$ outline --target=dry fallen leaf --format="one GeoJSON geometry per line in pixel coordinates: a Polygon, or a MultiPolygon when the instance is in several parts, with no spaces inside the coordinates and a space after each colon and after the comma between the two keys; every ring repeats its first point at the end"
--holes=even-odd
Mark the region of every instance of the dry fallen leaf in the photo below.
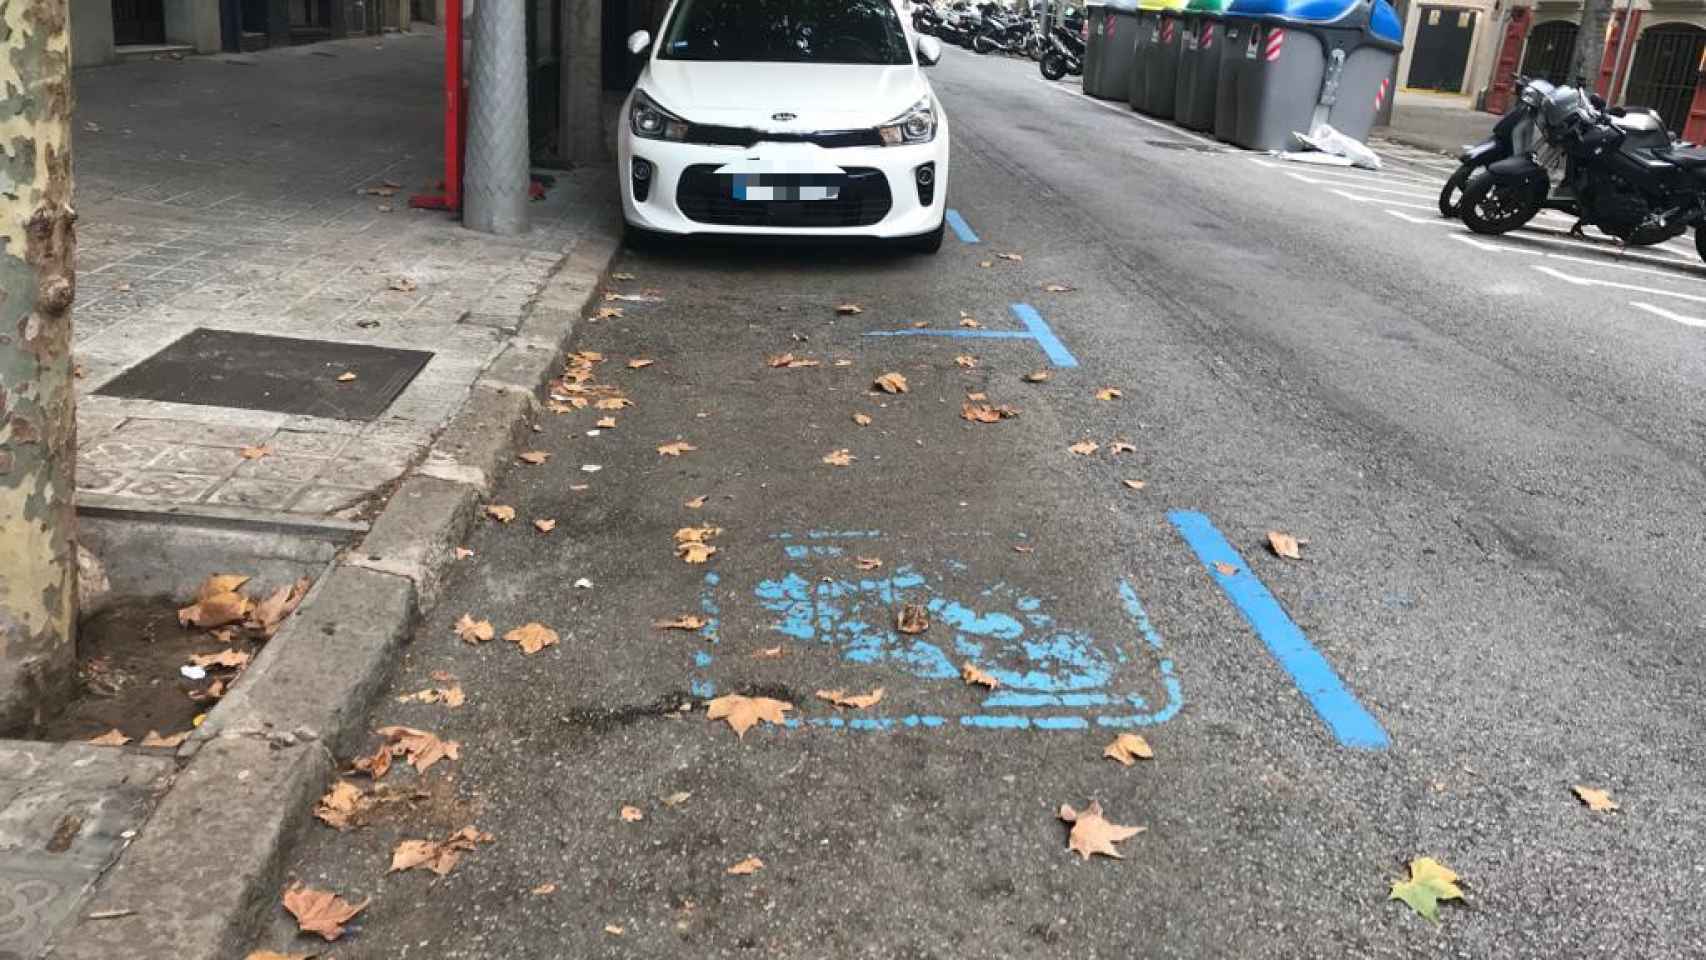
{"type": "Polygon", "coordinates": [[[899,632],[910,635],[922,633],[929,629],[930,623],[928,611],[924,606],[917,604],[905,604],[897,614],[896,621],[896,628],[899,632]]]}
{"type": "Polygon", "coordinates": [[[663,798],[661,802],[666,806],[672,808],[677,807],[691,798],[692,793],[688,791],[681,791],[669,795],[663,798]]]}
{"type": "Polygon", "coordinates": [[[597,410],[609,411],[621,410],[633,406],[633,401],[623,397],[606,397],[595,401],[594,406],[597,410]]]}
{"type": "Polygon", "coordinates": [[[370,899],[353,906],[332,892],[313,889],[298,882],[283,893],[282,905],[295,918],[301,932],[319,935],[328,942],[336,941],[344,932],[344,925],[366,908],[370,899]]]}
{"type": "Polygon", "coordinates": [[[693,631],[701,629],[706,625],[707,621],[704,617],[692,614],[684,614],[672,620],[657,620],[653,622],[653,626],[658,629],[667,629],[693,631]]]}
{"type": "Polygon", "coordinates": [[[475,551],[465,547],[459,546],[454,548],[454,555],[457,560],[462,560],[475,556],[475,551]]]}
{"type": "Polygon", "coordinates": [[[1034,547],[1027,544],[1015,544],[1013,547],[1014,552],[1028,554],[1034,552],[1034,547]]]}
{"type": "Polygon", "coordinates": [[[961,310],[958,325],[963,328],[972,329],[979,329],[983,325],[974,317],[961,310]]]}
{"type": "Polygon", "coordinates": [[[364,773],[374,780],[382,779],[389,771],[392,755],[392,744],[388,741],[380,744],[372,754],[359,757],[353,760],[351,764],[351,771],[364,773]]]}
{"type": "Polygon", "coordinates": [[[977,263],[980,268],[988,268],[993,266],[993,260],[982,260],[977,263]]]}
{"type": "Polygon", "coordinates": [[[530,622],[507,632],[504,637],[505,641],[517,644],[525,655],[531,655],[557,643],[559,638],[556,632],[540,623],[530,622]]]}
{"type": "Polygon", "coordinates": [[[316,960],[316,954],[287,954],[269,950],[255,950],[246,955],[242,960],[316,960]]]}
{"type": "Polygon", "coordinates": [[[459,861],[462,853],[474,850],[477,844],[494,842],[492,835],[468,825],[441,841],[419,840],[405,840],[398,843],[394,850],[389,872],[397,872],[424,867],[440,877],[448,875],[459,861]]]}
{"type": "Polygon", "coordinates": [[[955,361],[958,366],[969,369],[978,367],[978,360],[975,356],[962,354],[955,357],[955,361]]]}
{"type": "Polygon", "coordinates": [[[879,558],[873,557],[857,556],[855,561],[859,569],[866,571],[877,569],[883,566],[883,561],[879,558]]]}
{"type": "Polygon", "coordinates": [[[725,720],[742,739],[746,731],[761,721],[782,726],[785,722],[785,712],[795,709],[791,703],[764,697],[748,697],[737,694],[728,694],[709,701],[707,715],[709,721],[725,720]]]}
{"type": "Polygon", "coordinates": [[[455,741],[445,741],[430,732],[396,725],[378,728],[375,732],[386,740],[388,748],[393,755],[402,754],[418,774],[425,771],[442,759],[458,760],[460,744],[455,741]]]}
{"type": "Polygon", "coordinates": [[[495,635],[495,630],[492,623],[488,620],[474,620],[469,613],[464,613],[455,624],[453,628],[456,635],[466,642],[472,644],[476,644],[491,640],[495,635]]]}
{"type": "Polygon", "coordinates": [[[631,369],[642,369],[652,365],[656,362],[649,358],[633,358],[628,361],[627,366],[631,369]]]}
{"type": "Polygon", "coordinates": [[[556,884],[546,882],[531,889],[531,894],[537,896],[548,896],[555,893],[558,888],[556,884]]]}
{"type": "Polygon", "coordinates": [[[399,277],[391,280],[388,286],[389,290],[400,292],[412,292],[416,290],[418,286],[417,282],[410,278],[406,277],[399,277]]]}
{"type": "Polygon", "coordinates": [[[823,463],[834,466],[849,466],[856,459],[847,448],[841,448],[826,454],[822,459],[823,463]]]}
{"type": "Polygon", "coordinates": [[[963,680],[969,685],[982,685],[990,689],[995,689],[1000,685],[1000,681],[994,676],[979,668],[969,661],[962,664],[961,672],[963,680]]]}
{"type": "Polygon", "coordinates": [[[273,454],[273,448],[269,445],[249,445],[241,448],[240,453],[241,458],[245,460],[257,460],[273,454]]]}
{"type": "Polygon", "coordinates": [[[708,498],[704,495],[700,495],[683,502],[683,506],[688,509],[701,509],[706,503],[708,498]]]}
{"type": "Polygon", "coordinates": [[[1409,865],[1410,880],[1392,882],[1388,900],[1397,899],[1406,903],[1418,914],[1431,921],[1438,922],[1438,905],[1441,900],[1463,899],[1463,893],[1457,882],[1459,878],[1455,872],[1432,858],[1423,857],[1412,860],[1409,865]]]}
{"type": "Polygon", "coordinates": [[[547,462],[551,458],[552,454],[546,451],[534,450],[518,453],[517,458],[523,462],[533,465],[541,465],[547,462]]]}
{"type": "Polygon", "coordinates": [[[352,382],[358,379],[356,372],[351,371],[347,371],[340,374],[336,377],[336,381],[343,383],[352,382]]]}
{"type": "Polygon", "coordinates": [[[430,704],[443,704],[452,709],[462,707],[466,701],[465,693],[458,684],[449,687],[437,688],[429,688],[397,696],[397,702],[404,703],[412,702],[430,704]]]}
{"type": "Polygon", "coordinates": [[[1083,440],[1071,445],[1068,449],[1073,453],[1078,455],[1087,456],[1093,454],[1100,449],[1099,444],[1089,440],[1083,440]]]}
{"type": "Polygon", "coordinates": [[[863,309],[860,305],[853,303],[846,303],[836,306],[836,313],[842,315],[855,315],[863,313],[863,309]]]}
{"type": "Polygon", "coordinates": [[[596,311],[593,319],[598,320],[621,318],[624,316],[624,308],[609,306],[601,306],[596,311]]]}
{"type": "Polygon", "coordinates": [[[1227,563],[1223,561],[1218,561],[1213,565],[1217,571],[1224,576],[1233,576],[1239,572],[1239,568],[1232,564],[1227,563]]]}
{"type": "Polygon", "coordinates": [[[864,426],[870,425],[873,421],[872,417],[863,413],[853,413],[852,418],[857,425],[864,426]]]}
{"type": "Polygon", "coordinates": [[[1571,787],[1576,797],[1592,811],[1605,813],[1614,812],[1620,809],[1620,804],[1613,799],[1608,791],[1601,789],[1578,785],[1571,787]]]}
{"type": "Polygon", "coordinates": [[[1099,803],[1093,799],[1085,811],[1076,811],[1069,805],[1062,805],[1058,814],[1060,819],[1073,825],[1069,838],[1069,849],[1080,854],[1087,861],[1094,853],[1117,859],[1124,859],[1113,845],[1142,832],[1146,828],[1115,825],[1104,818],[1099,803]]]}
{"type": "Polygon", "coordinates": [[[228,668],[234,669],[244,667],[251,661],[251,654],[233,649],[227,649],[211,654],[194,654],[190,656],[190,662],[195,666],[205,668],[209,667],[228,668]]]}
{"type": "Polygon", "coordinates": [[[140,742],[140,747],[174,749],[181,745],[190,735],[194,731],[188,730],[168,736],[162,736],[156,731],[150,729],[140,742]]]}
{"type": "Polygon", "coordinates": [[[990,424],[1018,416],[1019,410],[1009,405],[992,405],[968,401],[962,404],[961,418],[972,422],[990,424]]]}
{"type": "Polygon", "coordinates": [[[1122,733],[1104,748],[1103,756],[1117,761],[1125,766],[1132,766],[1138,758],[1153,759],[1154,755],[1152,749],[1144,738],[1136,734],[1122,733]]]}
{"type": "Polygon", "coordinates": [[[886,393],[893,394],[902,394],[908,392],[909,386],[905,376],[897,372],[891,372],[878,376],[874,381],[874,387],[886,393]]]}
{"type": "Polygon", "coordinates": [[[93,745],[106,746],[122,746],[131,742],[132,738],[124,734],[117,728],[113,728],[106,733],[89,739],[85,742],[93,745]]]}
{"type": "Polygon", "coordinates": [[[352,782],[340,779],[334,783],[332,787],[316,804],[313,810],[314,816],[341,832],[359,824],[356,819],[372,806],[372,800],[364,790],[352,782]]]}
{"type": "Polygon", "coordinates": [[[1058,293],[1070,292],[1075,289],[1070,285],[1059,283],[1047,283],[1042,286],[1043,292],[1058,293]]]}
{"type": "Polygon", "coordinates": [[[595,421],[595,426],[600,429],[613,429],[617,427],[617,420],[613,417],[605,417],[595,421]]]}
{"type": "Polygon", "coordinates": [[[624,934],[625,928],[621,926],[613,924],[608,924],[602,930],[607,934],[615,936],[620,936],[624,934]]]}
{"type": "Polygon", "coordinates": [[[538,518],[533,523],[534,527],[541,533],[549,533],[554,530],[557,524],[557,520],[550,518],[538,518]]]}
{"type": "Polygon", "coordinates": [[[769,367],[789,369],[815,367],[822,365],[819,360],[805,357],[797,357],[790,352],[767,357],[766,362],[769,367]]]}
{"type": "Polygon", "coordinates": [[[880,702],[884,695],[884,688],[878,687],[868,694],[856,695],[848,695],[841,689],[816,691],[816,696],[838,707],[844,707],[856,709],[866,709],[880,702]]]}
{"type": "Polygon", "coordinates": [[[636,275],[626,272],[611,273],[610,278],[614,281],[632,281],[636,279],[636,275]]]}
{"type": "Polygon", "coordinates": [[[502,523],[509,523],[516,517],[516,511],[512,506],[492,504],[486,506],[485,511],[488,516],[502,523]]]}
{"type": "Polygon", "coordinates": [[[700,542],[679,543],[676,547],[676,553],[688,564],[702,564],[707,562],[709,558],[718,552],[718,547],[700,542]]]}
{"type": "Polygon", "coordinates": [[[1019,262],[1023,260],[1023,256],[1018,253],[1009,252],[1007,253],[998,253],[997,256],[1000,259],[1015,262],[1019,262]]]}
{"type": "Polygon", "coordinates": [[[643,821],[645,816],[643,812],[639,808],[632,806],[623,806],[620,810],[620,816],[623,821],[631,823],[643,821]]]}
{"type": "Polygon", "coordinates": [[[749,857],[727,868],[726,873],[730,875],[751,875],[764,867],[763,861],[756,857],[749,857]]]}
{"type": "Polygon", "coordinates": [[[778,659],[784,656],[785,652],[784,647],[779,646],[757,650],[751,656],[756,659],[778,659]]]}
{"type": "Polygon", "coordinates": [[[684,441],[676,441],[655,448],[660,455],[667,456],[678,457],[687,452],[695,451],[697,448],[691,444],[684,441]]]}
{"type": "Polygon", "coordinates": [[[1040,383],[1048,381],[1051,377],[1051,372],[1044,370],[1039,370],[1027,374],[1022,378],[1025,382],[1034,383],[1040,383]]]}
{"type": "Polygon", "coordinates": [[[1146,482],[1141,480],[1129,479],[1125,479],[1120,481],[1127,487],[1133,490],[1141,490],[1145,488],[1146,482]]]}
{"type": "Polygon", "coordinates": [[[1119,388],[1105,387],[1097,391],[1095,395],[1096,399],[1106,401],[1121,399],[1124,395],[1119,388]]]}
{"type": "Polygon", "coordinates": [[[234,592],[225,592],[202,597],[196,603],[178,610],[177,615],[181,625],[208,629],[225,626],[242,621],[252,609],[252,602],[244,595],[234,592]]]}
{"type": "Polygon", "coordinates": [[[1284,558],[1297,560],[1301,559],[1300,550],[1300,544],[1304,542],[1289,534],[1279,531],[1269,531],[1267,535],[1270,547],[1277,556],[1284,558]]]}
{"type": "Polygon", "coordinates": [[[1137,448],[1131,443],[1124,441],[1117,440],[1110,443],[1108,447],[1110,454],[1135,453],[1137,448]]]}

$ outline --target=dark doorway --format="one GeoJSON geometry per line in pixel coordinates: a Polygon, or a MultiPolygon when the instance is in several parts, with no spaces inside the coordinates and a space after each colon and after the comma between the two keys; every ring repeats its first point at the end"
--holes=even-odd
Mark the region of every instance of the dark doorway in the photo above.
{"type": "Polygon", "coordinates": [[[1640,37],[1634,57],[1625,98],[1627,105],[1655,108],[1664,119],[1667,129],[1678,132],[1685,128],[1700,74],[1702,57],[1706,52],[1706,29],[1682,23],[1662,23],[1649,28],[1640,37]]]}
{"type": "Polygon", "coordinates": [[[112,0],[112,14],[114,29],[114,41],[116,45],[163,44],[165,39],[163,0],[112,0]]]}
{"type": "Polygon", "coordinates": [[[1554,20],[1536,26],[1530,34],[1520,69],[1521,74],[1528,77],[1544,79],[1556,86],[1569,82],[1567,76],[1578,30],[1577,24],[1567,20],[1554,20]]]}
{"type": "Polygon", "coordinates": [[[1435,6],[1422,6],[1420,12],[1420,24],[1417,32],[1406,86],[1413,89],[1461,92],[1477,16],[1477,11],[1435,6]]]}

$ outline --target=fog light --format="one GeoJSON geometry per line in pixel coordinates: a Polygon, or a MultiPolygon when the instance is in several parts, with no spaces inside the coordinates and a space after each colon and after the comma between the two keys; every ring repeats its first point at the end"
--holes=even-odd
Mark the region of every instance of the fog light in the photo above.
{"type": "Polygon", "coordinates": [[[920,205],[927,207],[932,205],[934,198],[934,162],[922,164],[915,169],[915,179],[920,205]]]}
{"type": "Polygon", "coordinates": [[[647,160],[640,158],[633,158],[631,166],[632,190],[635,202],[640,203],[645,202],[648,198],[653,175],[653,165],[647,160]]]}

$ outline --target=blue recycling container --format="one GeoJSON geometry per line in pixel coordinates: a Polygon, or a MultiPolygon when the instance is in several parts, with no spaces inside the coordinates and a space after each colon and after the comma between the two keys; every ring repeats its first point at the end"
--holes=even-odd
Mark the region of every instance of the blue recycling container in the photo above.
{"type": "Polygon", "coordinates": [[[1234,0],[1227,14],[1249,24],[1244,40],[1244,61],[1237,73],[1237,114],[1232,142],[1251,149],[1284,150],[1299,146],[1292,134],[1307,133],[1324,122],[1356,140],[1366,140],[1383,101],[1391,95],[1390,76],[1402,45],[1402,24],[1388,0],[1234,0]]]}

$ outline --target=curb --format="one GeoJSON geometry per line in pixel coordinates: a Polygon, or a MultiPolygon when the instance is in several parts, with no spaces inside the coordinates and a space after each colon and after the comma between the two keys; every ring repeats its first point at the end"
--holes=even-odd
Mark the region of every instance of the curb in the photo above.
{"type": "Polygon", "coordinates": [[[71,925],[45,955],[62,960],[107,960],[119,956],[222,960],[241,954],[276,902],[288,853],[335,769],[335,756],[349,754],[366,742],[362,719],[423,611],[435,601],[454,554],[539,406],[538,393],[562,367],[577,321],[594,307],[622,238],[616,225],[599,219],[560,264],[504,349],[481,375],[423,463],[404,479],[364,538],[325,573],[278,635],[268,643],[177,756],[187,763],[133,842],[81,909],[84,916],[121,911],[134,913],[71,925]]]}

